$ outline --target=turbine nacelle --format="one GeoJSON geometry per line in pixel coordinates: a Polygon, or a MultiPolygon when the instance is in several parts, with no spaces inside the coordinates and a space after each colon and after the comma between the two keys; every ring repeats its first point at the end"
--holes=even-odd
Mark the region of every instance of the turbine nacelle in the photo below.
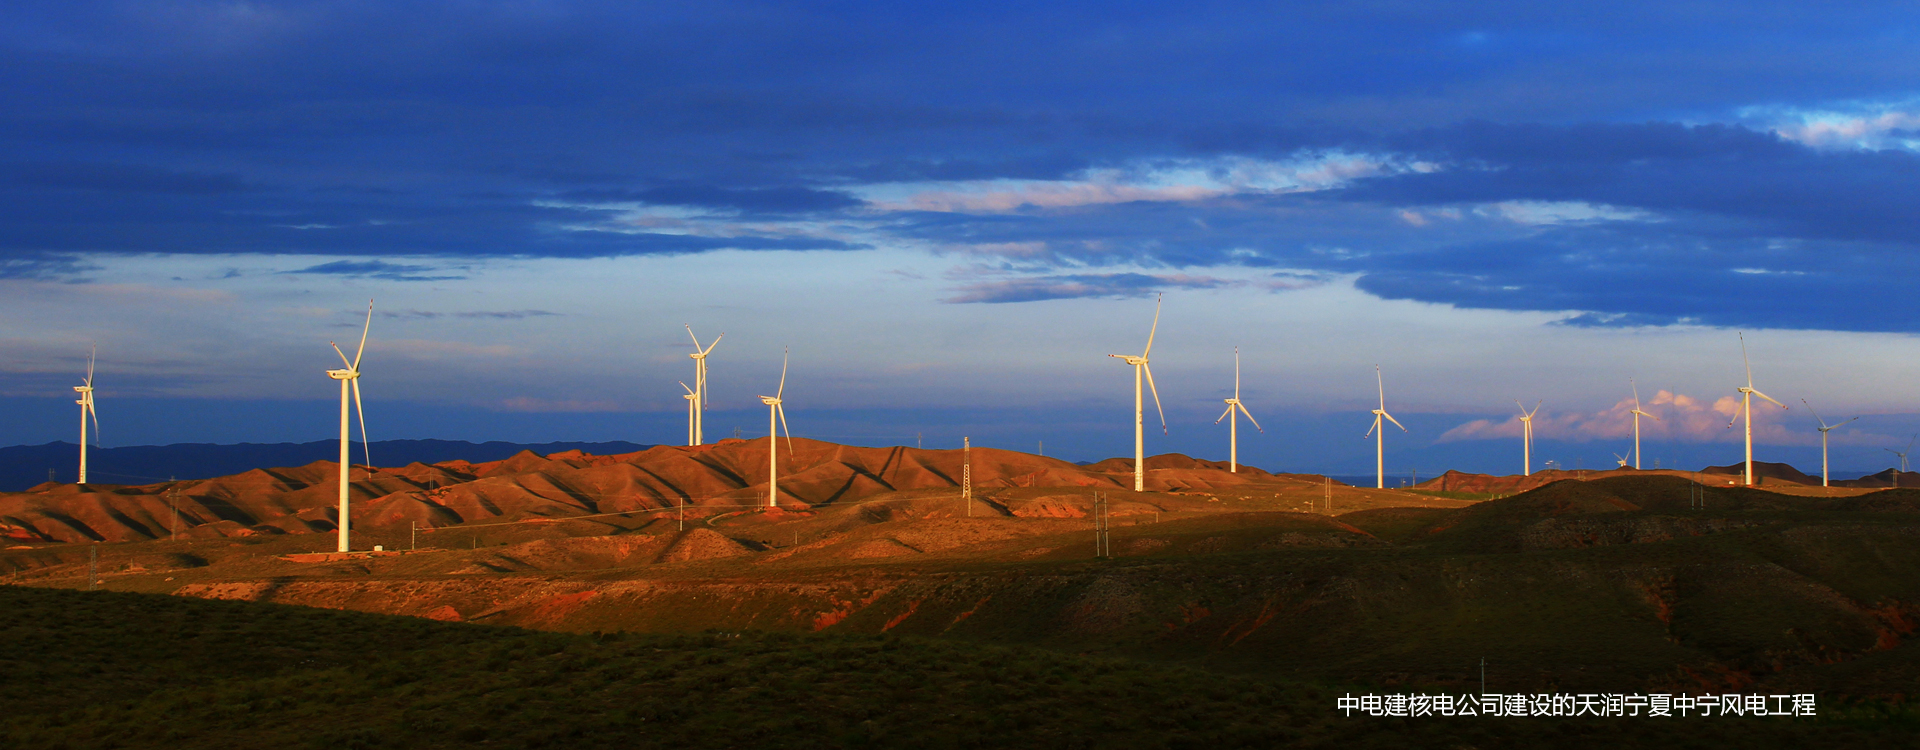
{"type": "Polygon", "coordinates": [[[1136,356],[1117,354],[1111,354],[1107,356],[1124,359],[1125,363],[1131,366],[1144,366],[1149,364],[1149,359],[1144,356],[1136,356]]]}

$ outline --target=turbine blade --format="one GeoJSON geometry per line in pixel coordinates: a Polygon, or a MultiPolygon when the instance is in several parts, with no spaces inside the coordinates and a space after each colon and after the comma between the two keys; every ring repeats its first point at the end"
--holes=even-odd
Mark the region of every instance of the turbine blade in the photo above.
{"type": "Polygon", "coordinates": [[[1150,366],[1143,362],[1141,366],[1145,374],[1148,385],[1152,393],[1156,407],[1163,425],[1163,435],[1168,434],[1166,422],[1164,416],[1164,412],[1157,394],[1157,388],[1154,384],[1150,366]]]}
{"type": "Polygon", "coordinates": [[[1855,417],[1844,421],[1840,423],[1837,423],[1828,429],[1836,428],[1849,422],[1859,419],[1859,417],[1855,417]]]}
{"type": "Polygon", "coordinates": [[[1379,415],[1376,415],[1371,427],[1363,437],[1372,437],[1374,430],[1381,428],[1381,419],[1379,415]]]}
{"type": "Polygon", "coordinates": [[[368,312],[366,322],[363,328],[363,335],[359,343],[355,358],[350,365],[350,369],[356,370],[364,352],[365,345],[370,331],[371,316],[373,312],[373,301],[370,299],[368,312]]]}
{"type": "Polygon", "coordinates": [[[1384,410],[1382,416],[1388,420],[1393,422],[1396,426],[1401,428],[1405,432],[1410,432],[1408,430],[1389,414],[1384,413],[1384,410]]]}
{"type": "Polygon", "coordinates": [[[1803,398],[1802,400],[1804,405],[1808,408],[1809,412],[1815,417],[1816,422],[1820,424],[1823,432],[1829,426],[1818,416],[1817,411],[1813,410],[1809,402],[1803,398]]]}
{"type": "Polygon", "coordinates": [[[1633,395],[1635,403],[1635,410],[1639,410],[1641,407],[1640,401],[1637,394],[1637,385],[1631,377],[1630,379],[1630,386],[1633,391],[1633,395]]]}
{"type": "Polygon", "coordinates": [[[783,349],[783,364],[782,373],[778,389],[775,398],[778,399],[783,397],[784,387],[784,382],[786,378],[788,366],[788,354],[787,350],[783,349]]]}
{"type": "Polygon", "coordinates": [[[1788,408],[1783,404],[1761,392],[1752,389],[1753,394],[1782,407],[1784,409],[1788,408]]]}
{"type": "Polygon", "coordinates": [[[1516,399],[1516,405],[1522,415],[1526,415],[1528,416],[1525,408],[1523,404],[1516,399]]]}
{"type": "Polygon", "coordinates": [[[1642,414],[1640,415],[1647,417],[1656,421],[1661,421],[1660,418],[1650,413],[1644,412],[1643,411],[1638,413],[1642,414]]]}
{"type": "Polygon", "coordinates": [[[1157,329],[1157,324],[1160,313],[1162,295],[1156,297],[1156,310],[1148,341],[1145,350],[1143,351],[1142,358],[1150,356],[1151,349],[1157,329]]]}
{"type": "Polygon", "coordinates": [[[1238,400],[1240,396],[1240,359],[1237,345],[1235,348],[1235,394],[1234,398],[1238,400]]]}
{"type": "MultiPolygon", "coordinates": [[[[702,355],[709,354],[718,343],[724,336],[724,332],[717,337],[702,351],[702,355]]],[[[689,331],[691,333],[690,328],[689,331]]]]}
{"type": "Polygon", "coordinates": [[[99,434],[100,430],[97,415],[97,408],[93,399],[93,395],[90,391],[87,395],[87,403],[86,408],[93,421],[94,427],[94,445],[100,445],[99,434]]]}
{"type": "Polygon", "coordinates": [[[782,404],[776,404],[774,408],[778,418],[780,426],[787,439],[789,447],[789,455],[793,455],[794,451],[791,439],[791,433],[784,415],[784,409],[782,404]]]}
{"type": "Polygon", "coordinates": [[[1912,448],[1916,440],[1920,440],[1920,434],[1916,434],[1915,438],[1910,440],[1909,446],[1907,446],[1907,451],[1911,451],[1912,448]]]}
{"type": "Polygon", "coordinates": [[[685,325],[687,331],[694,344],[695,351],[704,353],[700,344],[697,339],[697,337],[691,329],[690,325],[685,325]]]}
{"type": "Polygon", "coordinates": [[[86,382],[88,386],[92,385],[95,368],[95,362],[97,354],[97,346],[93,346],[90,350],[86,382]]]}
{"type": "Polygon", "coordinates": [[[330,341],[330,344],[335,350],[342,360],[343,364],[349,369],[353,369],[353,363],[345,357],[344,353],[339,348],[336,343],[330,341]]]}
{"type": "Polygon", "coordinates": [[[1220,417],[1216,419],[1216,425],[1225,419],[1234,412],[1234,405],[1230,404],[1220,417]]]}
{"type": "Polygon", "coordinates": [[[358,417],[363,446],[366,458],[366,464],[370,474],[373,468],[370,456],[370,448],[365,427],[364,412],[362,405],[360,388],[358,384],[358,378],[354,378],[351,382],[351,388],[355,407],[358,417]]]}
{"type": "Polygon", "coordinates": [[[689,395],[696,395],[692,388],[688,387],[683,381],[677,381],[689,395]]]}
{"type": "Polygon", "coordinates": [[[1743,357],[1743,366],[1745,369],[1748,387],[1752,388],[1752,382],[1750,362],[1744,342],[1744,335],[1742,331],[1739,335],[1743,357]]]}
{"type": "Polygon", "coordinates": [[[1263,429],[1254,418],[1246,409],[1243,404],[1236,404],[1239,408],[1242,414],[1246,416],[1254,425],[1259,432],[1264,433],[1263,429]]]}

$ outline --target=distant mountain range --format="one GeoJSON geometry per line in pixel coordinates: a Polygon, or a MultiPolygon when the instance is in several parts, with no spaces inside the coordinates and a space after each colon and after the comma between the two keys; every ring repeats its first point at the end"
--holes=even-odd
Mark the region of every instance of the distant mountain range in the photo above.
{"type": "MultiPolygon", "coordinates": [[[[338,461],[338,440],[324,440],[306,443],[240,444],[228,445],[189,443],[160,446],[136,446],[89,449],[89,481],[98,484],[147,484],[174,479],[205,479],[236,474],[257,468],[303,466],[318,460],[338,461]]],[[[389,440],[370,443],[373,461],[379,466],[403,466],[412,462],[431,463],[454,460],[481,462],[501,460],[527,449],[541,455],[577,449],[595,455],[625,454],[644,450],[654,446],[627,442],[560,442],[524,444],[495,441],[481,443],[441,440],[389,440]]],[[[77,479],[78,445],[55,441],[44,445],[0,447],[0,492],[18,492],[47,481],[51,470],[55,481],[69,483],[77,479]]],[[[355,443],[353,462],[365,462],[361,446],[355,443]]]]}

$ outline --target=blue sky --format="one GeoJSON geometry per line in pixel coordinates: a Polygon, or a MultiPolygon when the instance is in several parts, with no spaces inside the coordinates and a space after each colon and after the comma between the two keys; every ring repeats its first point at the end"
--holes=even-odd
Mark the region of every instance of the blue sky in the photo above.
{"type": "Polygon", "coordinates": [[[1795,407],[1761,419],[1760,442],[1806,468],[1816,440],[1802,397],[1831,419],[1868,415],[1834,435],[1855,469],[1878,469],[1920,424],[1914,383],[1920,166],[1919,11],[1901,4],[1615,3],[1600,11],[1529,3],[1152,4],[813,3],[22,3],[0,21],[0,329],[0,444],[72,440],[70,385],[97,343],[106,444],[319,439],[329,432],[328,340],[352,337],[368,297],[378,300],[365,382],[374,437],[675,442],[684,434],[678,384],[692,374],[683,324],[727,338],[713,356],[715,407],[753,436],[784,347],[792,349],[794,430],[844,442],[956,441],[959,433],[1084,460],[1128,452],[1131,373],[1105,354],[1139,349],[1158,293],[1167,297],[1154,368],[1173,426],[1149,448],[1223,457],[1218,415],[1241,346],[1245,399],[1270,433],[1248,437],[1242,454],[1264,467],[1364,471],[1374,363],[1386,370],[1391,410],[1417,428],[1395,448],[1410,463],[1510,471],[1513,399],[1548,401],[1543,439],[1595,466],[1621,448],[1629,376],[1668,418],[1648,432],[1675,461],[1724,463],[1737,457],[1723,402],[1740,379],[1738,331],[1746,331],[1760,389],[1795,407]]]}

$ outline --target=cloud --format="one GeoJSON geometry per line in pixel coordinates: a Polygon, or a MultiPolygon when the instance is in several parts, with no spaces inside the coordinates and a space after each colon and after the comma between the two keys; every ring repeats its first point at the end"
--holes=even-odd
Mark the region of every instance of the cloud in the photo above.
{"type": "Polygon", "coordinates": [[[562,314],[543,310],[480,311],[444,312],[411,310],[403,311],[381,311],[376,314],[385,318],[424,319],[428,320],[443,318],[513,320],[558,316],[562,314]]]}
{"type": "Polygon", "coordinates": [[[956,295],[940,300],[949,303],[1006,303],[1079,298],[1129,298],[1144,297],[1169,288],[1203,289],[1220,287],[1234,282],[1219,279],[1179,275],[1159,276],[1134,273],[1041,276],[977,282],[958,287],[956,295]]]}
{"type": "Polygon", "coordinates": [[[422,265],[393,264],[382,261],[351,261],[343,260],[320,264],[297,270],[280,272],[284,274],[315,274],[373,278],[394,281],[435,281],[464,279],[466,276],[442,275],[427,275],[437,271],[434,267],[422,265]]]}
{"type": "Polygon", "coordinates": [[[498,403],[501,411],[543,413],[590,413],[631,411],[632,410],[619,404],[607,401],[557,400],[524,396],[505,399],[498,403]]]}
{"type": "Polygon", "coordinates": [[[765,188],[727,188],[697,185],[671,185],[637,190],[606,189],[573,191],[565,196],[577,200],[611,202],[634,202],[655,205],[690,206],[734,210],[751,213],[805,213],[834,211],[862,206],[866,202],[844,192],[796,186],[765,188]]]}
{"type": "Polygon", "coordinates": [[[137,164],[112,163],[64,162],[60,163],[17,163],[0,165],[0,179],[33,189],[84,192],[129,192],[189,195],[208,195],[234,192],[249,189],[238,176],[223,174],[204,174],[166,169],[137,164]]]}
{"type": "MultiPolygon", "coordinates": [[[[1744,431],[1738,423],[1728,425],[1741,412],[1738,396],[1723,396],[1710,403],[1682,394],[1659,389],[1640,406],[1655,417],[1640,419],[1642,439],[1693,442],[1744,442],[1744,431]]],[[[1544,408],[1534,417],[1534,438],[1574,442],[1632,440],[1634,402],[1630,397],[1596,412],[1565,412],[1544,408]]],[[[1755,441],[1778,445],[1818,443],[1816,438],[1786,426],[1787,411],[1756,398],[1753,412],[1755,441]]],[[[1517,415],[1501,420],[1478,419],[1453,427],[1435,440],[1440,443],[1470,440],[1519,439],[1522,427],[1517,415]]]]}

